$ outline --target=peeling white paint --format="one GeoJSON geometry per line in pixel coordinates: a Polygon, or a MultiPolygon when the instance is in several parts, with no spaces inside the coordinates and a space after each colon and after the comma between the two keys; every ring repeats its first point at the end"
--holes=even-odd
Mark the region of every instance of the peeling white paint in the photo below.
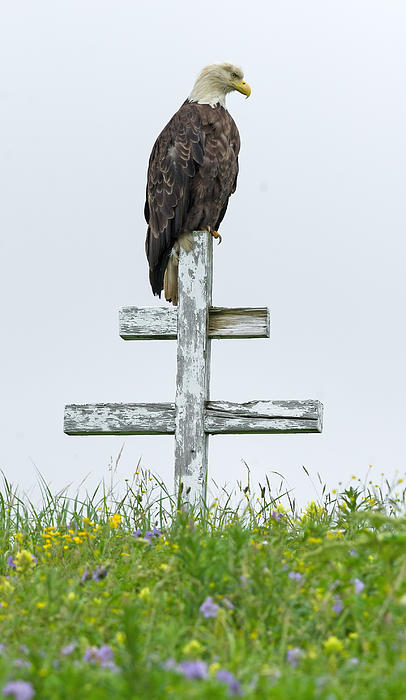
{"type": "MultiPolygon", "coordinates": [[[[164,307],[141,308],[128,306],[119,310],[119,335],[126,340],[136,340],[163,339],[172,340],[177,338],[177,308],[168,306],[164,307]]],[[[209,338],[214,339],[255,338],[268,338],[270,334],[269,310],[265,308],[234,308],[212,307],[209,310],[209,323],[208,330],[209,338]]]]}
{"type": "Polygon", "coordinates": [[[181,249],[179,263],[179,308],[163,307],[142,308],[126,307],[120,310],[120,335],[125,339],[177,339],[177,386],[175,403],[149,404],[103,404],[69,405],[65,407],[64,431],[71,435],[175,434],[175,488],[181,485],[182,499],[193,503],[204,497],[207,477],[208,435],[218,433],[302,433],[322,431],[322,406],[318,400],[292,401],[253,401],[240,404],[222,401],[209,401],[211,338],[269,337],[269,312],[267,308],[243,309],[230,309],[211,307],[212,273],[212,237],[206,232],[193,232],[194,246],[190,252],[181,249]]]}

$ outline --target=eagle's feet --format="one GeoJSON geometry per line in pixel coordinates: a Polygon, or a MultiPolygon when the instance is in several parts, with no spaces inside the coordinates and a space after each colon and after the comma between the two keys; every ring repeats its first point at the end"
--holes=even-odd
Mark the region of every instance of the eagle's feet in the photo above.
{"type": "Polygon", "coordinates": [[[209,229],[209,233],[216,239],[218,240],[218,244],[220,244],[222,241],[222,236],[216,231],[212,229],[209,229]]]}

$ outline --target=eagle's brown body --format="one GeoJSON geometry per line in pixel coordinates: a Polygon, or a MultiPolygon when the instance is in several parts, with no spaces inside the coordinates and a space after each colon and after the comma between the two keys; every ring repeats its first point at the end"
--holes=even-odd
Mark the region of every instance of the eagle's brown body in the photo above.
{"type": "MultiPolygon", "coordinates": [[[[226,212],[229,197],[235,191],[238,172],[239,134],[234,121],[226,109],[220,105],[201,104],[187,100],[173,117],[156,140],[150,157],[147,179],[145,215],[148,226],[146,241],[146,252],[150,268],[150,282],[155,295],[160,295],[164,285],[164,278],[173,247],[181,236],[195,230],[217,230],[226,212]]],[[[165,295],[171,294],[165,285],[165,295]]],[[[176,298],[171,300],[178,303],[176,298]]]]}

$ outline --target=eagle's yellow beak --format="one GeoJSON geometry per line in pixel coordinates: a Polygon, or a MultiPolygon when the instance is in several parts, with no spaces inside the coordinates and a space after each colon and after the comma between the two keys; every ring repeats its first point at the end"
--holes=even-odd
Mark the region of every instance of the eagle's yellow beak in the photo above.
{"type": "Polygon", "coordinates": [[[251,89],[249,85],[243,80],[239,81],[234,81],[233,84],[234,89],[245,95],[246,95],[247,99],[249,97],[251,93],[251,89]]]}

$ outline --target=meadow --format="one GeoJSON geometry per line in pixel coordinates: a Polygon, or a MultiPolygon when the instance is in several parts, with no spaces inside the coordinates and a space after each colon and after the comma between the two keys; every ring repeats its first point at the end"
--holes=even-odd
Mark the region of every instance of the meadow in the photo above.
{"type": "Polygon", "coordinates": [[[0,497],[0,694],[19,700],[100,699],[121,698],[130,700],[256,698],[392,699],[406,697],[406,539],[405,492],[400,478],[395,485],[357,479],[329,494],[321,486],[316,498],[300,511],[281,483],[274,494],[269,481],[255,489],[242,483],[233,496],[222,489],[209,505],[191,510],[171,498],[157,478],[138,468],[118,499],[104,484],[84,498],[55,494],[42,482],[42,504],[35,507],[4,479],[0,497]]]}

